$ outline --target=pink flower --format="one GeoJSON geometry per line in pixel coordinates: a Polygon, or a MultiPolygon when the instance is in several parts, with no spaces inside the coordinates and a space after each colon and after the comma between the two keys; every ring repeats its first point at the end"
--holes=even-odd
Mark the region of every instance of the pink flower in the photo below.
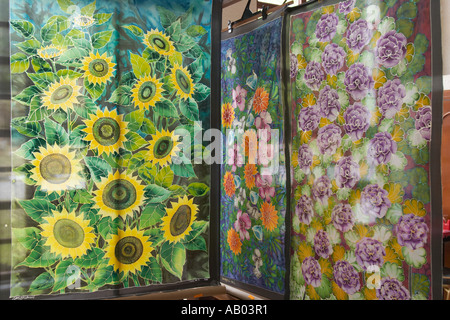
{"type": "Polygon", "coordinates": [[[256,177],[256,182],[255,180],[256,185],[259,189],[259,194],[261,198],[266,200],[270,202],[271,200],[275,195],[275,188],[271,186],[272,182],[272,176],[270,175],[263,175],[257,174],[256,177]]]}
{"type": "Polygon", "coordinates": [[[227,156],[228,154],[227,160],[227,164],[232,166],[232,172],[235,172],[237,167],[241,167],[243,165],[244,161],[244,160],[243,156],[241,152],[239,152],[239,148],[237,144],[233,144],[235,145],[232,148],[231,146],[227,148],[227,156]]]}
{"type": "Polygon", "coordinates": [[[245,107],[245,100],[248,92],[239,85],[234,89],[232,91],[232,96],[233,102],[232,104],[233,108],[237,108],[238,107],[241,112],[244,111],[245,107]]]}
{"type": "Polygon", "coordinates": [[[255,125],[257,129],[258,138],[262,139],[262,130],[266,130],[266,141],[270,141],[271,137],[271,131],[270,124],[272,123],[272,119],[270,113],[266,111],[262,111],[255,120],[255,125]]]}
{"type": "Polygon", "coordinates": [[[239,210],[237,214],[237,219],[234,224],[234,226],[236,230],[240,235],[240,239],[242,240],[246,239],[249,240],[249,234],[248,230],[251,226],[251,222],[249,217],[247,213],[242,213],[242,210],[239,210]]]}

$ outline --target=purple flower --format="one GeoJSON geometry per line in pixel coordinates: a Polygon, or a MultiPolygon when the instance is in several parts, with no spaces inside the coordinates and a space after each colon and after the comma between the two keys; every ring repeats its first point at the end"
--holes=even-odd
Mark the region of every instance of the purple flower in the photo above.
{"type": "Polygon", "coordinates": [[[297,202],[295,209],[295,213],[298,217],[301,223],[305,223],[305,224],[309,225],[312,219],[313,213],[313,205],[312,201],[308,196],[304,195],[303,194],[297,202]]]}
{"type": "Polygon", "coordinates": [[[303,131],[312,131],[318,127],[321,117],[319,113],[318,107],[315,105],[308,107],[304,108],[303,107],[299,113],[299,121],[298,121],[300,129],[303,131]]]}
{"type": "Polygon", "coordinates": [[[232,96],[233,102],[232,104],[233,108],[237,108],[238,107],[241,112],[245,109],[245,100],[248,92],[239,85],[236,87],[237,88],[232,90],[232,96]]]}
{"type": "Polygon", "coordinates": [[[347,45],[353,52],[358,53],[364,48],[364,46],[368,44],[372,37],[372,34],[367,21],[360,19],[351,24],[348,28],[347,33],[347,45]]]}
{"type": "Polygon", "coordinates": [[[318,40],[322,42],[330,42],[336,34],[337,26],[339,22],[339,18],[338,17],[335,13],[330,13],[332,14],[324,14],[319,20],[316,26],[315,34],[318,40]]]}
{"type": "Polygon", "coordinates": [[[427,240],[429,229],[425,222],[423,217],[415,216],[413,213],[401,216],[395,228],[396,233],[398,242],[401,246],[405,246],[413,250],[423,247],[427,240]]]}
{"type": "Polygon", "coordinates": [[[337,117],[340,111],[341,107],[339,101],[339,97],[337,91],[333,89],[327,84],[320,92],[317,104],[319,108],[321,116],[330,120],[330,121],[334,121],[337,117]]]}
{"type": "Polygon", "coordinates": [[[323,204],[327,203],[328,199],[331,195],[331,184],[330,179],[325,175],[317,179],[316,180],[313,185],[312,191],[313,197],[314,195],[315,200],[319,201],[323,204]]]}
{"type": "Polygon", "coordinates": [[[319,129],[317,138],[317,142],[319,150],[322,154],[326,154],[330,155],[334,154],[341,143],[341,128],[334,124],[330,124],[319,129]]]}
{"type": "Polygon", "coordinates": [[[371,115],[370,111],[363,105],[358,102],[346,108],[344,115],[345,121],[344,128],[346,132],[350,137],[354,141],[361,139],[363,135],[367,130],[369,128],[371,115]]]}
{"type": "Polygon", "coordinates": [[[386,214],[391,205],[391,203],[387,196],[388,192],[375,184],[371,185],[367,185],[362,191],[360,200],[362,212],[369,215],[379,218],[383,218],[386,214]]]}
{"type": "Polygon", "coordinates": [[[334,43],[331,43],[326,46],[322,55],[322,65],[326,73],[334,75],[340,69],[345,65],[346,54],[343,48],[334,43]]]}
{"type": "Polygon", "coordinates": [[[378,90],[378,105],[380,109],[382,114],[387,118],[392,119],[399,110],[401,109],[406,93],[405,87],[404,87],[399,79],[389,80],[378,90]]]}
{"type": "Polygon", "coordinates": [[[339,12],[346,14],[350,13],[353,10],[356,0],[348,0],[339,3],[339,12]]]}
{"type": "Polygon", "coordinates": [[[365,237],[356,244],[355,254],[357,263],[366,271],[372,266],[376,266],[380,267],[383,265],[384,261],[383,257],[387,254],[381,242],[372,238],[365,237]]]}
{"type": "Polygon", "coordinates": [[[291,53],[290,56],[290,75],[291,79],[296,78],[298,71],[298,62],[297,57],[296,55],[291,53]]]}
{"type": "Polygon", "coordinates": [[[336,205],[333,209],[331,218],[334,226],[336,229],[342,232],[346,232],[352,229],[353,228],[354,220],[352,209],[350,205],[348,204],[343,204],[341,203],[336,205]]]}
{"type": "Polygon", "coordinates": [[[431,136],[432,116],[432,111],[430,106],[425,106],[420,108],[417,112],[415,119],[416,119],[415,126],[416,130],[420,130],[419,131],[423,138],[429,141],[431,140],[431,136]]]}
{"type": "Polygon", "coordinates": [[[306,284],[311,285],[314,287],[319,287],[321,283],[321,281],[322,275],[320,266],[317,260],[313,257],[308,257],[303,260],[302,267],[302,271],[303,277],[306,283],[306,284]]]}
{"type": "Polygon", "coordinates": [[[301,170],[302,170],[307,173],[309,173],[313,158],[313,153],[309,146],[306,144],[304,144],[299,147],[298,154],[298,164],[301,170]]]}
{"type": "Polygon", "coordinates": [[[251,226],[251,222],[249,217],[247,213],[243,213],[240,209],[237,214],[237,220],[235,221],[234,226],[236,230],[240,235],[240,239],[242,240],[246,239],[249,240],[249,234],[248,230],[249,230],[251,226]]]}
{"type": "Polygon", "coordinates": [[[336,284],[349,295],[352,295],[359,291],[361,287],[360,281],[360,277],[353,266],[348,262],[344,260],[339,260],[334,266],[333,270],[333,274],[336,284]]]}
{"type": "Polygon", "coordinates": [[[353,98],[355,100],[360,100],[364,98],[367,94],[373,87],[374,81],[371,74],[368,69],[364,64],[360,63],[355,63],[346,71],[345,76],[344,83],[347,90],[353,98]]]}
{"type": "Polygon", "coordinates": [[[378,40],[375,51],[376,62],[382,65],[387,68],[391,68],[395,66],[406,56],[407,47],[407,40],[405,36],[401,33],[397,33],[394,29],[381,36],[378,40]]]}
{"type": "Polygon", "coordinates": [[[359,167],[358,163],[354,162],[350,156],[348,157],[342,157],[337,163],[335,170],[335,175],[336,183],[339,188],[353,188],[358,182],[360,178],[359,167]]]}
{"type": "Polygon", "coordinates": [[[305,70],[304,79],[308,87],[313,90],[319,90],[320,86],[322,82],[325,78],[325,74],[321,67],[320,63],[314,61],[310,61],[312,62],[309,62],[305,70]]]}
{"type": "Polygon", "coordinates": [[[409,300],[410,296],[409,291],[404,287],[400,281],[394,278],[383,278],[380,284],[380,288],[376,290],[376,295],[379,300],[409,300]]]}
{"type": "Polygon", "coordinates": [[[397,144],[392,138],[391,134],[387,132],[379,132],[370,140],[367,153],[368,161],[376,165],[388,163],[390,160],[393,153],[394,155],[397,151],[397,144]]]}
{"type": "Polygon", "coordinates": [[[263,175],[257,174],[256,176],[255,183],[257,188],[259,188],[259,196],[269,202],[271,201],[271,200],[275,195],[275,187],[271,186],[272,185],[272,181],[273,179],[271,175],[263,175]]]}
{"type": "Polygon", "coordinates": [[[314,238],[314,249],[318,256],[323,257],[321,258],[327,259],[333,251],[332,248],[330,241],[326,232],[322,230],[318,230],[314,238]]]}

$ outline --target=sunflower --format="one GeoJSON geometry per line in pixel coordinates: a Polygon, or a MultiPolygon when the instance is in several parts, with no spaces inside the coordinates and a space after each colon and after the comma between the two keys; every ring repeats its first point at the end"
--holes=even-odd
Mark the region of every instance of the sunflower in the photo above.
{"type": "Polygon", "coordinates": [[[235,115],[234,109],[230,103],[227,103],[222,105],[222,123],[224,128],[231,128],[235,115]]]}
{"type": "Polygon", "coordinates": [[[109,174],[107,178],[102,178],[101,181],[97,186],[98,190],[94,191],[95,197],[94,196],[95,206],[100,209],[99,213],[104,216],[110,216],[113,220],[120,215],[125,221],[126,216],[132,217],[134,210],[138,210],[141,205],[142,205],[144,196],[144,187],[136,178],[123,173],[116,171],[115,174],[109,174]]]}
{"type": "Polygon", "coordinates": [[[269,101],[269,95],[265,90],[264,88],[260,87],[259,86],[256,90],[253,101],[253,107],[254,111],[258,114],[263,111],[267,110],[268,105],[269,101]]]}
{"type": "Polygon", "coordinates": [[[39,185],[43,191],[61,193],[66,190],[84,187],[84,182],[79,174],[82,170],[79,161],[75,160],[75,152],[69,152],[69,146],[61,147],[56,145],[52,146],[48,145],[47,148],[41,146],[38,152],[34,152],[33,154],[36,159],[30,162],[35,167],[31,169],[31,179],[35,180],[37,185],[39,185]]]}
{"type": "Polygon", "coordinates": [[[236,188],[233,175],[231,172],[227,171],[224,176],[224,180],[223,184],[225,192],[229,197],[231,197],[235,194],[236,188]]]}
{"type": "Polygon", "coordinates": [[[50,59],[59,56],[64,52],[64,48],[60,47],[61,46],[56,46],[52,44],[41,48],[37,50],[37,53],[41,58],[46,59],[50,59]]]}
{"type": "Polygon", "coordinates": [[[256,130],[252,129],[251,129],[244,131],[243,137],[242,148],[243,146],[245,156],[249,156],[249,163],[255,164],[256,162],[258,143],[256,130]]]}
{"type": "Polygon", "coordinates": [[[75,212],[68,213],[63,207],[62,212],[57,211],[53,211],[53,215],[42,219],[46,221],[39,226],[43,229],[41,235],[47,238],[45,244],[45,245],[50,247],[50,251],[57,255],[61,254],[62,258],[72,257],[73,258],[79,257],[85,254],[95,242],[95,235],[92,227],[89,227],[89,220],[85,220],[80,216],[76,216],[75,212]]]}
{"type": "Polygon", "coordinates": [[[192,230],[192,223],[195,221],[198,210],[198,206],[193,203],[193,197],[190,201],[187,196],[179,197],[177,202],[171,202],[172,208],[165,208],[167,215],[161,219],[163,220],[161,231],[164,231],[164,236],[168,241],[173,242],[177,242],[184,239],[187,234],[192,230]]]}
{"type": "Polygon", "coordinates": [[[83,58],[82,65],[81,69],[85,71],[85,76],[90,84],[106,84],[111,78],[115,69],[116,64],[112,62],[112,58],[107,56],[106,51],[101,57],[98,52],[95,54],[91,52],[87,57],[83,58]]]}
{"type": "Polygon", "coordinates": [[[174,64],[170,77],[171,82],[175,88],[178,94],[181,98],[185,100],[192,97],[194,90],[194,84],[191,76],[189,72],[186,67],[179,66],[178,64],[174,64]]]}
{"type": "Polygon", "coordinates": [[[142,266],[145,266],[148,261],[152,256],[151,252],[153,251],[152,242],[149,241],[149,237],[145,236],[143,231],[139,231],[136,229],[127,228],[126,230],[119,230],[117,235],[113,235],[111,239],[107,241],[107,244],[105,258],[109,258],[108,264],[113,266],[113,269],[126,274],[131,273],[135,273],[141,271],[142,266]]]}
{"type": "Polygon", "coordinates": [[[179,151],[178,144],[178,136],[173,133],[175,132],[170,132],[163,129],[162,131],[156,131],[156,134],[152,135],[152,139],[149,143],[149,156],[148,160],[154,164],[158,164],[162,167],[172,163],[172,157],[179,151]]]}
{"type": "Polygon", "coordinates": [[[85,15],[76,15],[72,20],[75,25],[82,28],[86,28],[91,26],[95,23],[95,19],[93,17],[85,15]]]}
{"type": "Polygon", "coordinates": [[[229,229],[227,235],[227,241],[230,247],[230,248],[235,255],[237,255],[241,253],[242,242],[241,242],[239,234],[233,229],[229,229]]]}
{"type": "Polygon", "coordinates": [[[102,112],[99,108],[94,116],[94,114],[90,114],[90,119],[83,120],[87,127],[81,130],[87,133],[87,136],[83,139],[89,142],[89,148],[98,150],[98,154],[106,153],[108,155],[116,151],[123,146],[123,142],[125,139],[125,134],[129,131],[126,127],[128,123],[123,121],[123,115],[118,115],[115,109],[110,112],[106,107],[102,112]]]}
{"type": "Polygon", "coordinates": [[[160,31],[153,29],[147,32],[144,37],[143,43],[155,51],[162,55],[166,56],[170,56],[175,53],[175,49],[172,42],[169,37],[164,34],[160,31]]]}
{"type": "Polygon", "coordinates": [[[277,212],[272,204],[268,202],[264,202],[261,207],[261,219],[264,226],[268,231],[273,231],[277,225],[278,221],[278,217],[277,212]]]}
{"type": "Polygon", "coordinates": [[[163,83],[159,81],[156,77],[146,76],[141,78],[140,78],[131,91],[133,95],[131,95],[134,105],[140,108],[141,110],[146,109],[150,109],[150,107],[155,106],[155,103],[159,101],[163,98],[162,94],[163,90],[162,87],[163,83]]]}
{"type": "Polygon", "coordinates": [[[255,177],[258,172],[255,164],[248,164],[245,166],[244,173],[246,186],[251,190],[255,185],[255,177]]]}
{"type": "Polygon", "coordinates": [[[77,97],[81,95],[80,92],[81,87],[76,84],[76,79],[71,80],[70,78],[61,77],[59,82],[55,82],[51,84],[49,88],[44,92],[42,100],[44,106],[45,106],[49,109],[56,110],[60,108],[65,111],[69,109],[73,109],[74,104],[78,103],[77,97]]]}

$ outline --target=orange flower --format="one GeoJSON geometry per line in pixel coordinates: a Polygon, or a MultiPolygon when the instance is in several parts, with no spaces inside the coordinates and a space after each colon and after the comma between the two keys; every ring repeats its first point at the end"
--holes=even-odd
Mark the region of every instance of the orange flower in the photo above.
{"type": "Polygon", "coordinates": [[[273,231],[277,225],[278,221],[278,217],[277,212],[272,204],[268,202],[264,202],[262,205],[261,210],[261,219],[265,228],[269,231],[273,231]]]}
{"type": "Polygon", "coordinates": [[[269,100],[269,94],[262,87],[258,87],[255,93],[253,103],[253,107],[254,111],[258,114],[261,112],[266,110],[268,106],[269,100]]]}
{"type": "Polygon", "coordinates": [[[257,146],[258,144],[256,130],[252,129],[248,130],[246,130],[243,135],[243,144],[242,144],[244,151],[245,156],[249,156],[249,163],[254,164],[256,164],[257,146]]]}
{"type": "Polygon", "coordinates": [[[230,197],[231,197],[235,194],[236,188],[234,181],[234,178],[231,172],[227,171],[224,177],[224,180],[223,184],[226,194],[230,197]]]}
{"type": "Polygon", "coordinates": [[[242,244],[240,240],[239,234],[233,229],[229,229],[231,230],[228,230],[227,241],[230,247],[230,248],[235,255],[237,255],[241,253],[241,248],[242,244]]]}
{"type": "Polygon", "coordinates": [[[245,179],[246,186],[250,189],[252,189],[255,185],[255,176],[257,173],[258,172],[255,164],[247,164],[245,167],[244,171],[245,179]]]}
{"type": "Polygon", "coordinates": [[[235,114],[234,111],[234,110],[231,104],[229,103],[227,103],[222,105],[222,119],[223,127],[228,128],[226,127],[230,127],[230,129],[234,119],[235,114]]]}

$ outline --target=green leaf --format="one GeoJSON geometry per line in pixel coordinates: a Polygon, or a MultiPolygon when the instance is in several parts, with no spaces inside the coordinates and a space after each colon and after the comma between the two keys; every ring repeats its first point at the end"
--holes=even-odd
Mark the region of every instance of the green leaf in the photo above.
{"type": "Polygon", "coordinates": [[[55,16],[50,17],[46,24],[49,24],[55,22],[57,26],[57,32],[59,33],[69,28],[71,23],[67,17],[59,15],[55,15],[55,16]]]}
{"type": "Polygon", "coordinates": [[[60,69],[62,70],[58,70],[57,75],[58,77],[62,77],[71,79],[72,80],[77,79],[83,76],[83,74],[69,69],[60,69]]]}
{"type": "Polygon", "coordinates": [[[129,106],[131,103],[131,87],[123,85],[118,87],[113,92],[108,102],[118,105],[125,106],[129,106]]]}
{"type": "Polygon", "coordinates": [[[159,171],[155,177],[155,184],[165,188],[168,188],[173,184],[174,174],[172,171],[169,166],[165,166],[159,171]]]}
{"type": "Polygon", "coordinates": [[[167,99],[161,99],[161,101],[156,102],[154,107],[153,108],[154,111],[159,115],[165,117],[169,117],[177,119],[179,118],[179,115],[177,109],[173,103],[173,102],[167,99]]]}
{"type": "Polygon", "coordinates": [[[171,24],[165,31],[168,36],[170,37],[171,41],[179,41],[180,39],[181,29],[181,25],[180,20],[177,20],[171,24]]]}
{"type": "Polygon", "coordinates": [[[41,48],[41,44],[38,40],[34,39],[31,39],[15,44],[17,48],[18,48],[25,53],[29,55],[32,55],[37,54],[37,50],[41,48]]]}
{"type": "Polygon", "coordinates": [[[201,83],[197,83],[196,85],[195,83],[194,89],[195,89],[193,97],[196,101],[204,101],[210,94],[211,89],[207,86],[201,83]]]}
{"type": "Polygon", "coordinates": [[[95,49],[99,49],[103,47],[110,41],[113,31],[102,31],[92,35],[92,45],[95,49]]]}
{"type": "Polygon", "coordinates": [[[124,142],[124,146],[127,150],[131,151],[135,151],[147,145],[149,143],[137,133],[135,132],[129,131],[125,136],[127,140],[127,141],[124,142]]]}
{"type": "Polygon", "coordinates": [[[143,121],[141,128],[140,126],[140,131],[148,135],[152,135],[156,133],[156,129],[155,126],[152,121],[147,118],[144,118],[143,121]]]}
{"type": "Polygon", "coordinates": [[[160,17],[160,21],[163,28],[166,28],[170,26],[177,18],[175,14],[172,11],[160,6],[158,6],[156,7],[160,17]]]}
{"type": "Polygon", "coordinates": [[[26,88],[20,93],[13,97],[12,99],[21,103],[27,106],[30,106],[33,97],[38,94],[41,93],[41,89],[38,87],[33,85],[26,88]]]}
{"type": "Polygon", "coordinates": [[[43,223],[45,222],[44,218],[52,215],[52,210],[56,210],[56,206],[50,202],[46,200],[42,199],[33,199],[29,200],[20,200],[19,203],[24,210],[27,214],[29,216],[34,220],[39,223],[43,223]]]}
{"type": "Polygon", "coordinates": [[[202,237],[197,237],[188,242],[183,242],[187,250],[196,251],[194,250],[199,250],[207,252],[207,247],[205,239],[202,237]]]}
{"type": "Polygon", "coordinates": [[[193,17],[192,16],[193,7],[191,6],[190,8],[179,17],[179,19],[181,23],[181,27],[182,29],[186,29],[188,26],[192,24],[193,17]]]}
{"type": "Polygon", "coordinates": [[[64,260],[59,263],[56,267],[55,272],[55,283],[52,292],[56,292],[62,290],[71,285],[79,278],[81,273],[80,268],[74,265],[72,259],[67,259],[69,260],[64,260]]]}
{"type": "Polygon", "coordinates": [[[171,243],[167,241],[162,244],[161,249],[161,261],[165,269],[177,277],[181,280],[183,272],[184,265],[186,261],[186,252],[185,248],[183,244],[179,242],[175,243],[171,243]]]}
{"type": "Polygon", "coordinates": [[[33,137],[34,137],[38,136],[42,129],[42,128],[39,122],[29,121],[28,122],[26,117],[16,117],[18,118],[13,118],[11,121],[11,126],[17,130],[20,133],[26,136],[33,137]]]}
{"type": "Polygon", "coordinates": [[[187,67],[191,75],[193,82],[196,83],[200,81],[202,79],[204,72],[203,64],[202,59],[198,59],[193,62],[187,67]]]}
{"type": "Polygon", "coordinates": [[[140,37],[144,36],[144,32],[143,31],[140,27],[133,25],[126,25],[122,27],[125,28],[131,31],[135,36],[140,37]]]}
{"type": "Polygon", "coordinates": [[[146,200],[147,203],[159,204],[168,199],[171,194],[171,192],[165,188],[159,186],[155,184],[148,184],[144,189],[144,194],[147,199],[146,200]]]}
{"type": "Polygon", "coordinates": [[[55,74],[51,72],[44,72],[40,73],[27,73],[28,77],[34,82],[34,84],[44,90],[48,88],[48,86],[55,82],[57,78],[55,74]]]}
{"type": "Polygon", "coordinates": [[[51,145],[66,146],[69,142],[69,135],[61,125],[49,119],[45,119],[44,122],[44,128],[48,144],[51,145]]]}
{"type": "Polygon", "coordinates": [[[206,29],[204,27],[197,25],[192,25],[187,28],[186,33],[190,36],[196,38],[194,37],[202,36],[207,33],[206,29]]]}
{"type": "Polygon", "coordinates": [[[52,41],[54,39],[58,32],[58,24],[56,20],[49,20],[49,22],[42,27],[40,32],[41,38],[44,42],[52,41]]]}
{"type": "Polygon", "coordinates": [[[76,265],[82,268],[93,268],[98,266],[102,260],[105,254],[105,253],[102,249],[93,247],[95,248],[88,250],[86,254],[81,257],[77,257],[74,261],[75,265],[76,265]]]}
{"type": "Polygon", "coordinates": [[[332,293],[332,287],[330,281],[327,277],[327,276],[323,274],[322,277],[321,285],[318,287],[316,287],[314,288],[316,292],[322,299],[326,299],[329,298],[332,293]]]}
{"type": "Polygon", "coordinates": [[[81,117],[86,119],[90,118],[89,114],[95,114],[98,108],[96,104],[89,98],[85,96],[80,96],[77,98],[79,103],[74,105],[74,109],[77,114],[81,117]]]}
{"type": "Polygon", "coordinates": [[[401,18],[410,19],[414,19],[417,15],[417,7],[414,3],[410,2],[406,2],[399,7],[397,11],[397,17],[401,18]]]}
{"type": "Polygon", "coordinates": [[[209,191],[210,189],[206,184],[198,182],[195,182],[190,184],[189,185],[187,189],[187,190],[192,196],[197,197],[205,196],[209,191]]]}
{"type": "Polygon", "coordinates": [[[407,247],[402,247],[402,253],[405,259],[405,261],[408,265],[412,266],[417,269],[421,268],[426,262],[427,260],[427,256],[426,252],[424,248],[419,248],[415,250],[411,249],[407,247]]]}
{"type": "Polygon", "coordinates": [[[198,105],[196,101],[190,98],[186,99],[188,100],[180,99],[179,105],[180,111],[187,119],[188,119],[192,121],[198,121],[199,119],[199,114],[198,105]]]}
{"type": "Polygon", "coordinates": [[[192,228],[191,232],[187,235],[186,236],[182,242],[185,244],[187,244],[197,238],[205,232],[209,225],[209,222],[207,221],[194,221],[192,224],[192,228]]]}
{"type": "Polygon", "coordinates": [[[82,8],[81,9],[81,15],[92,16],[93,16],[94,13],[96,8],[96,0],[93,1],[93,2],[89,4],[82,8]]]}
{"type": "Polygon", "coordinates": [[[94,14],[95,23],[98,25],[101,25],[107,22],[111,18],[112,14],[102,13],[96,13],[98,14],[94,14]]]}
{"type": "Polygon", "coordinates": [[[180,40],[174,43],[174,45],[179,52],[183,53],[189,50],[195,46],[197,44],[195,40],[191,37],[184,33],[183,33],[181,34],[180,35],[180,40]]]}
{"type": "Polygon", "coordinates": [[[32,292],[39,291],[51,288],[54,284],[54,280],[51,274],[45,271],[35,278],[31,284],[30,285],[29,292],[32,292]]]}
{"type": "Polygon", "coordinates": [[[402,33],[404,34],[406,38],[408,38],[413,34],[414,30],[414,24],[411,20],[407,19],[398,19],[396,22],[397,27],[397,31],[402,33]]]}
{"type": "Polygon", "coordinates": [[[155,225],[158,223],[162,222],[162,218],[166,213],[164,204],[148,204],[144,209],[141,214],[139,225],[139,226],[141,230],[155,225]]]}
{"type": "Polygon", "coordinates": [[[412,192],[412,196],[418,200],[423,202],[424,204],[428,204],[430,201],[430,187],[427,185],[423,184],[419,184],[414,186],[412,192]]]}
{"type": "Polygon", "coordinates": [[[34,56],[31,60],[31,63],[36,73],[49,72],[53,71],[51,66],[47,61],[42,58],[38,56],[34,56]]]}
{"type": "Polygon", "coordinates": [[[91,42],[84,38],[79,39],[77,38],[71,38],[71,40],[75,47],[80,48],[78,49],[83,49],[87,51],[92,51],[93,47],[91,42]]]}
{"type": "Polygon", "coordinates": [[[101,178],[107,178],[108,174],[112,172],[112,168],[111,167],[106,161],[101,158],[95,157],[85,157],[84,160],[91,173],[92,177],[93,177],[95,182],[101,182],[101,178]]]}
{"type": "Polygon", "coordinates": [[[21,146],[18,150],[15,151],[15,154],[25,159],[30,160],[34,160],[35,158],[33,154],[34,152],[38,152],[41,146],[45,147],[47,143],[44,139],[39,138],[35,138],[31,140],[30,140],[23,144],[21,146]]]}
{"type": "Polygon", "coordinates": [[[41,234],[40,236],[41,231],[40,229],[33,227],[29,227],[27,228],[12,228],[12,231],[14,236],[14,240],[19,242],[25,249],[30,250],[34,249],[41,239],[41,234]]]}
{"type": "Polygon", "coordinates": [[[162,271],[160,266],[157,261],[155,257],[150,257],[146,265],[144,265],[141,269],[140,276],[145,279],[155,282],[160,283],[162,282],[162,271]]]}
{"type": "Polygon", "coordinates": [[[151,75],[151,68],[147,60],[138,55],[131,52],[130,53],[130,61],[132,66],[133,72],[137,78],[141,78],[147,75],[151,75]]]}
{"type": "Polygon", "coordinates": [[[71,14],[73,13],[73,11],[68,9],[72,6],[76,6],[75,5],[71,0],[57,0],[58,3],[61,9],[65,12],[71,14]]]}
{"type": "Polygon", "coordinates": [[[85,57],[88,53],[87,50],[80,48],[71,48],[64,52],[59,58],[57,62],[59,64],[69,67],[80,67],[82,66],[81,59],[85,57]]]}
{"type": "Polygon", "coordinates": [[[33,24],[26,20],[14,19],[10,21],[10,23],[11,27],[20,35],[25,38],[29,38],[34,35],[35,28],[33,24]]]}
{"type": "Polygon", "coordinates": [[[106,87],[106,83],[103,83],[99,84],[100,83],[94,84],[89,82],[87,76],[84,80],[84,84],[85,88],[88,92],[93,100],[96,100],[100,98],[104,92],[106,87]]]}
{"type": "Polygon", "coordinates": [[[52,253],[48,250],[43,247],[42,242],[34,248],[24,260],[23,262],[19,263],[16,267],[20,266],[24,266],[32,268],[45,268],[51,266],[61,259],[59,259],[52,253]]]}
{"type": "Polygon", "coordinates": [[[424,54],[427,50],[429,46],[429,41],[425,35],[421,33],[418,33],[414,41],[415,54],[417,55],[424,54]]]}
{"type": "Polygon", "coordinates": [[[86,204],[90,203],[94,196],[90,193],[84,189],[76,189],[74,190],[70,190],[70,198],[76,203],[86,204]]]}
{"type": "Polygon", "coordinates": [[[172,163],[170,166],[175,175],[188,178],[192,177],[196,177],[192,164],[184,155],[185,154],[181,154],[177,157],[172,157],[172,163]]]}
{"type": "Polygon", "coordinates": [[[29,61],[28,56],[23,53],[19,52],[14,54],[10,57],[11,71],[12,74],[22,73],[29,69],[29,61]]]}

